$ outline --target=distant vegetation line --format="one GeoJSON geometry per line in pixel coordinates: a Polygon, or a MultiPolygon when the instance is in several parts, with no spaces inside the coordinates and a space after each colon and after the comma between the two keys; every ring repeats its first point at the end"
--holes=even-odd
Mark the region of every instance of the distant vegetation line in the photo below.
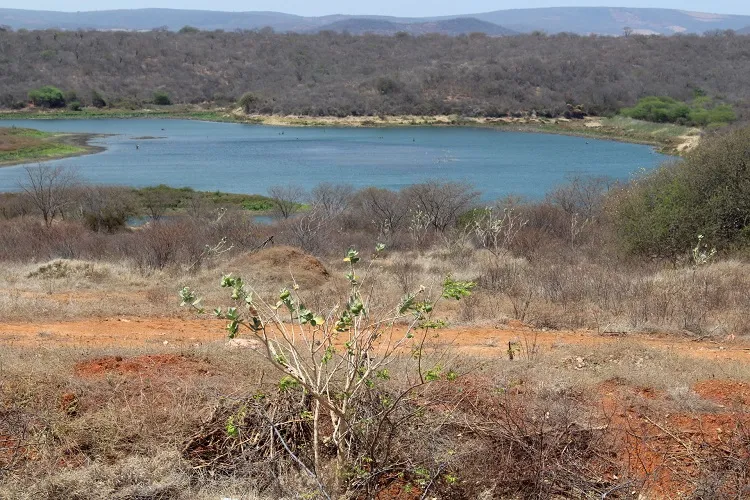
{"type": "Polygon", "coordinates": [[[663,37],[582,37],[574,35],[526,35],[494,38],[482,35],[464,37],[399,35],[394,37],[326,33],[305,35],[264,32],[222,33],[189,30],[183,33],[161,32],[0,32],[0,107],[21,107],[36,97],[28,93],[49,84],[67,93],[64,100],[88,106],[140,109],[144,103],[204,103],[233,107],[239,98],[247,113],[319,116],[431,115],[510,116],[531,113],[548,117],[580,114],[611,115],[647,96],[662,96],[689,102],[697,95],[709,96],[716,102],[731,104],[741,119],[747,116],[750,37],[731,35],[663,37]]]}

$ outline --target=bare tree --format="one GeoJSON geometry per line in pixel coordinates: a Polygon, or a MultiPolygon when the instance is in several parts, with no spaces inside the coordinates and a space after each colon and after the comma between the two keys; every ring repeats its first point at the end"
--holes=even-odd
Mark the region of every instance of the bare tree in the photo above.
{"type": "Polygon", "coordinates": [[[24,167],[26,178],[19,185],[24,194],[41,214],[46,226],[50,227],[56,215],[62,215],[64,210],[73,200],[72,194],[74,189],[79,183],[79,179],[74,171],[61,166],[53,167],[39,165],[35,167],[24,167]]]}
{"type": "Polygon", "coordinates": [[[305,197],[305,192],[301,187],[289,185],[287,186],[273,186],[268,189],[268,194],[274,205],[274,213],[279,217],[287,219],[300,210],[303,201],[305,197]]]}
{"type": "Polygon", "coordinates": [[[326,183],[321,183],[311,190],[311,204],[319,210],[321,210],[330,217],[336,216],[344,212],[350,205],[354,196],[354,188],[350,185],[326,183]]]}
{"type": "Polygon", "coordinates": [[[82,217],[87,226],[94,231],[103,231],[112,233],[125,226],[129,217],[136,215],[135,204],[132,193],[129,189],[119,187],[97,186],[88,186],[77,193],[75,197],[82,217]]]}
{"type": "Polygon", "coordinates": [[[430,226],[438,232],[443,232],[457,222],[459,216],[469,208],[479,196],[479,192],[473,190],[470,185],[463,183],[440,183],[432,181],[426,183],[414,185],[404,190],[403,193],[408,199],[415,211],[425,215],[430,226]]]}
{"type": "Polygon", "coordinates": [[[409,212],[404,203],[405,197],[398,193],[386,189],[371,187],[363,190],[358,193],[357,198],[366,220],[371,221],[377,228],[380,236],[387,236],[400,229],[407,219],[408,213],[409,212]]]}
{"type": "Polygon", "coordinates": [[[574,176],[569,179],[568,183],[554,190],[548,196],[548,200],[559,207],[567,214],[572,217],[577,214],[585,219],[591,219],[597,217],[601,209],[606,194],[610,188],[613,181],[606,177],[586,177],[574,176]]]}
{"type": "Polygon", "coordinates": [[[142,203],[148,215],[155,221],[160,219],[165,215],[169,208],[176,204],[177,200],[176,194],[171,189],[163,189],[161,185],[153,188],[147,188],[142,190],[142,203]]]}

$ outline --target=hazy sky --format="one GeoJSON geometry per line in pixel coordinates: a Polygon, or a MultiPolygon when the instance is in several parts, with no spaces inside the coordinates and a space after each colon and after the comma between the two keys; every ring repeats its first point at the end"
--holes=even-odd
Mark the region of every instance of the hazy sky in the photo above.
{"type": "Polygon", "coordinates": [[[11,8],[72,11],[151,7],[240,11],[269,10],[311,16],[339,13],[344,14],[369,14],[403,16],[426,16],[476,13],[502,9],[559,6],[612,6],[635,7],[658,7],[719,13],[750,14],[750,0],[715,0],[710,2],[695,0],[519,0],[466,0],[459,2],[452,0],[421,0],[415,1],[393,0],[378,0],[374,2],[356,2],[347,0],[144,0],[0,0],[0,7],[11,8]]]}

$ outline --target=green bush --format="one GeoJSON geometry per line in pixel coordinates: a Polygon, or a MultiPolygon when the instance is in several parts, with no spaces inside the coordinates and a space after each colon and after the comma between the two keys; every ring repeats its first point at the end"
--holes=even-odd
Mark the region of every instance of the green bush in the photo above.
{"type": "Polygon", "coordinates": [[[706,244],[719,249],[729,250],[747,246],[750,232],[750,147],[750,126],[708,139],[681,161],[667,164],[633,182],[617,195],[614,204],[614,218],[622,245],[628,253],[677,261],[689,255],[698,235],[704,235],[706,244]]]}
{"type": "Polygon", "coordinates": [[[257,106],[260,101],[257,95],[251,92],[247,92],[238,100],[237,104],[243,109],[245,113],[249,113],[257,108],[257,106]]]}
{"type": "Polygon", "coordinates": [[[714,104],[711,98],[699,95],[691,103],[687,103],[663,96],[648,96],[639,100],[635,107],[621,109],[620,114],[631,118],[660,123],[674,123],[692,126],[707,126],[713,123],[729,123],[736,120],[736,116],[730,105],[724,104],[714,104]]]}
{"type": "Polygon", "coordinates": [[[81,103],[78,101],[73,101],[67,104],[67,106],[70,111],[81,111],[82,107],[81,103]]]}
{"type": "Polygon", "coordinates": [[[159,90],[154,92],[153,97],[153,103],[157,105],[168,105],[172,104],[171,98],[167,92],[159,90]]]}
{"type": "Polygon", "coordinates": [[[51,86],[45,86],[38,89],[30,91],[28,95],[29,98],[35,106],[51,108],[59,108],[65,106],[65,98],[62,91],[55,87],[51,86]]]}
{"type": "Polygon", "coordinates": [[[105,100],[100,93],[95,90],[91,90],[91,105],[97,108],[102,108],[106,106],[107,104],[105,100]]]}

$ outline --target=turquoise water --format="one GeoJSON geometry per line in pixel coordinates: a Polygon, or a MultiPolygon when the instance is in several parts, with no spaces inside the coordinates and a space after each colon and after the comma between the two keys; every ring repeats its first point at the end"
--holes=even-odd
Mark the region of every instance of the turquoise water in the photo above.
{"type": "MultiPolygon", "coordinates": [[[[29,127],[47,131],[115,134],[93,141],[107,148],[103,153],[46,162],[47,164],[73,166],[87,182],[140,187],[159,184],[191,187],[201,190],[264,194],[270,186],[290,183],[310,187],[322,182],[345,183],[358,187],[373,186],[394,189],[429,180],[468,182],[481,192],[486,200],[514,194],[537,199],[571,175],[593,175],[625,179],[638,170],[652,168],[667,158],[646,146],[557,135],[522,133],[480,128],[294,128],[179,120],[137,119],[98,119],[94,120],[28,120],[0,121],[0,126],[29,127]]],[[[16,191],[24,173],[22,166],[0,168],[0,191],[16,191]]]]}

